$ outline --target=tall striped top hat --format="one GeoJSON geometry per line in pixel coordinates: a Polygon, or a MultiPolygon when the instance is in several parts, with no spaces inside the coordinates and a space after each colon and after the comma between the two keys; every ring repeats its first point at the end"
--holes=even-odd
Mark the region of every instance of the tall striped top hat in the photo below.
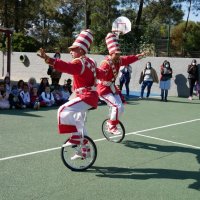
{"type": "Polygon", "coordinates": [[[109,52],[109,54],[116,53],[121,53],[120,46],[118,42],[118,39],[116,34],[112,33],[108,33],[105,39],[106,40],[106,44],[109,52]]]}
{"type": "Polygon", "coordinates": [[[79,47],[85,51],[85,53],[87,53],[93,40],[93,36],[91,31],[92,30],[89,29],[85,30],[81,31],[81,32],[76,39],[72,45],[72,46],[69,47],[69,49],[71,49],[79,47]]]}

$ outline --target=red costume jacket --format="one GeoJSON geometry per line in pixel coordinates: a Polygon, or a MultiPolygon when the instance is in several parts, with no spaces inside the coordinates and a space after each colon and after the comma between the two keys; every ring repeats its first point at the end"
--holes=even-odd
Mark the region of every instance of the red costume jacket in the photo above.
{"type": "Polygon", "coordinates": [[[95,62],[91,59],[87,57],[83,57],[81,58],[77,58],[75,59],[71,62],[66,62],[59,59],[56,59],[54,64],[54,68],[59,71],[67,73],[73,75],[73,89],[76,93],[76,96],[81,98],[81,100],[95,108],[97,107],[98,101],[98,93],[92,88],[95,86],[96,80],[96,66],[95,62]]]}
{"type": "Polygon", "coordinates": [[[115,90],[118,95],[118,91],[117,89],[115,85],[114,87],[114,81],[116,80],[119,70],[120,66],[124,66],[132,63],[137,61],[138,59],[138,57],[134,55],[131,55],[127,56],[120,56],[119,62],[117,64],[113,64],[110,58],[110,56],[107,56],[105,60],[102,63],[99,68],[99,70],[101,70],[105,72],[105,75],[103,76],[99,75],[98,78],[99,79],[97,87],[97,91],[100,96],[103,95],[110,94],[108,93],[113,93],[113,91],[111,87],[112,84],[115,89],[115,90]]]}

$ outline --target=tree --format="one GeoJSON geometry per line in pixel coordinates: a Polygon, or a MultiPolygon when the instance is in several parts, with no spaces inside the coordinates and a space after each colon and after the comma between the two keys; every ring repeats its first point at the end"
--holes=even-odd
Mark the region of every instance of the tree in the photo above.
{"type": "Polygon", "coordinates": [[[24,34],[20,33],[14,33],[12,41],[12,47],[13,51],[24,52],[35,52],[41,47],[39,42],[33,38],[28,36],[24,36],[24,34]]]}
{"type": "Polygon", "coordinates": [[[94,34],[94,41],[92,45],[91,50],[95,53],[99,53],[103,54],[107,53],[107,49],[105,43],[105,38],[108,32],[111,32],[112,26],[113,21],[120,15],[119,11],[117,9],[118,4],[119,6],[119,2],[116,0],[109,0],[105,1],[97,0],[92,0],[91,2],[90,0],[91,18],[91,24],[90,28],[93,30],[94,34]]]}
{"type": "Polygon", "coordinates": [[[179,24],[172,29],[171,40],[172,38],[171,43],[172,47],[177,53],[177,55],[181,55],[182,53],[182,48],[184,48],[185,54],[186,55],[195,57],[195,55],[197,56],[199,55],[195,54],[199,52],[200,40],[199,42],[200,28],[200,23],[197,23],[189,21],[188,23],[187,32],[187,36],[185,37],[184,28],[185,30],[185,23],[187,22],[183,22],[179,24]],[[182,43],[184,37],[186,42],[182,43]]]}

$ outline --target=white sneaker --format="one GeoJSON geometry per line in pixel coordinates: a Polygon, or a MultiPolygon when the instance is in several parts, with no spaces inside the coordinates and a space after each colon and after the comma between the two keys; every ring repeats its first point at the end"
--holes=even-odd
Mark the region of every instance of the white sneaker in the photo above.
{"type": "Polygon", "coordinates": [[[78,153],[75,154],[75,155],[71,157],[71,161],[72,160],[82,159],[82,155],[81,155],[78,153]]]}
{"type": "Polygon", "coordinates": [[[67,147],[75,145],[76,144],[69,142],[71,141],[67,141],[66,143],[61,146],[63,147],[67,147]]]}
{"type": "Polygon", "coordinates": [[[192,100],[192,99],[191,95],[189,98],[188,96],[188,100],[192,100]]]}

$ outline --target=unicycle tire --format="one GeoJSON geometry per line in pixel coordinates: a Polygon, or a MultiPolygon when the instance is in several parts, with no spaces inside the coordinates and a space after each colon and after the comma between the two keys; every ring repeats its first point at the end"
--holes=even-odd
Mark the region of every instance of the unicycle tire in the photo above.
{"type": "MultiPolygon", "coordinates": [[[[72,157],[78,152],[80,153],[83,146],[82,144],[69,146],[62,146],[61,149],[61,157],[63,162],[66,167],[73,171],[84,171],[91,167],[94,163],[96,159],[97,155],[97,150],[96,146],[94,142],[90,137],[86,136],[84,136],[84,140],[88,141],[87,142],[87,146],[89,146],[90,150],[90,155],[85,157],[77,158],[79,159],[72,160],[72,157]]],[[[69,139],[67,139],[64,144],[66,144],[66,141],[67,143],[69,139]]]]}
{"type": "Polygon", "coordinates": [[[117,128],[119,132],[120,130],[120,134],[116,135],[112,133],[111,134],[108,130],[108,124],[107,126],[109,119],[105,119],[102,123],[102,132],[104,136],[108,141],[112,142],[119,143],[124,139],[125,135],[125,129],[122,123],[122,122],[119,121],[118,125],[117,123],[117,128]]]}

